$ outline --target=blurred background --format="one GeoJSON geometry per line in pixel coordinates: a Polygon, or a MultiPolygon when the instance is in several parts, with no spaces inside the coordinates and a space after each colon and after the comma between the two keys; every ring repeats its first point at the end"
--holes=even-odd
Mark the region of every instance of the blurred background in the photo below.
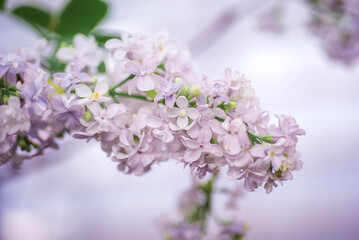
{"type": "MultiPolygon", "coordinates": [[[[308,6],[301,0],[286,1],[285,14],[280,27],[271,24],[265,11],[269,1],[259,1],[229,0],[225,1],[205,0],[158,0],[152,1],[130,0],[109,1],[109,15],[97,28],[115,31],[123,30],[151,35],[164,28],[181,41],[189,44],[193,57],[202,73],[210,76],[222,74],[225,67],[238,70],[250,79],[263,108],[272,114],[281,113],[293,115],[308,135],[300,138],[298,148],[303,154],[304,168],[294,174],[294,179],[275,189],[268,196],[262,188],[253,193],[246,193],[240,204],[239,216],[250,225],[247,240],[267,239],[309,239],[344,240],[359,239],[359,160],[358,156],[359,128],[359,65],[352,61],[350,65],[331,59],[323,47],[322,39],[313,35],[307,24],[311,16],[308,6]]],[[[190,184],[189,169],[183,170],[183,165],[170,161],[154,167],[152,171],[141,177],[125,175],[117,171],[115,163],[108,159],[97,142],[86,143],[69,137],[60,141],[60,151],[47,149],[45,155],[24,163],[20,170],[14,170],[8,165],[0,168],[0,240],[24,239],[160,239],[157,224],[162,215],[171,213],[176,209],[178,197],[190,184]]],[[[14,51],[21,47],[32,47],[39,35],[23,22],[6,13],[0,12],[0,50],[14,51]]],[[[5,9],[13,9],[22,4],[38,5],[53,12],[64,7],[68,1],[60,0],[47,1],[7,0],[5,9]]],[[[223,177],[221,185],[234,184],[223,177]]]]}

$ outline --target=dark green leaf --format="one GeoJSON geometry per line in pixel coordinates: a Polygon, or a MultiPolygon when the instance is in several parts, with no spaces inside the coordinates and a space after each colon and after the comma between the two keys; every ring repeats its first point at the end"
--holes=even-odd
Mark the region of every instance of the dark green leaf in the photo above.
{"type": "Polygon", "coordinates": [[[108,7],[106,3],[100,0],[71,0],[62,12],[57,30],[58,33],[62,35],[74,35],[78,33],[82,33],[88,35],[99,23],[107,14],[108,7]]]}
{"type": "Polygon", "coordinates": [[[104,61],[103,61],[99,64],[98,68],[98,72],[100,73],[102,73],[106,72],[106,66],[104,61]]]}
{"type": "Polygon", "coordinates": [[[3,10],[5,7],[5,0],[0,0],[0,10],[3,10]]]}
{"type": "Polygon", "coordinates": [[[93,35],[98,43],[99,43],[100,46],[104,46],[104,45],[108,40],[116,38],[114,39],[121,39],[120,34],[116,35],[117,34],[110,34],[99,32],[92,32],[91,35],[93,35]]]}
{"type": "Polygon", "coordinates": [[[39,26],[46,28],[48,28],[50,23],[50,15],[44,10],[35,7],[29,6],[21,6],[13,10],[13,14],[21,18],[29,23],[38,29],[39,26]]]}

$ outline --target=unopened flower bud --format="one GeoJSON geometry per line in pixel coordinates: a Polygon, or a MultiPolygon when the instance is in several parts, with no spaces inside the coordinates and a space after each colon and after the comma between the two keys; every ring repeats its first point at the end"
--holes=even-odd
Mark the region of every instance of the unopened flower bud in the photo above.
{"type": "Polygon", "coordinates": [[[270,135],[266,135],[262,137],[262,140],[269,143],[273,143],[273,137],[270,135]]]}
{"type": "Polygon", "coordinates": [[[9,97],[6,95],[5,94],[2,98],[3,103],[6,104],[8,103],[9,97]]]}
{"type": "Polygon", "coordinates": [[[90,122],[91,121],[93,116],[91,112],[90,111],[86,111],[83,116],[83,118],[86,122],[90,122]]]}
{"type": "Polygon", "coordinates": [[[176,77],[174,80],[174,82],[183,82],[183,79],[180,77],[176,77]]]}
{"type": "Polygon", "coordinates": [[[201,95],[201,91],[197,84],[195,84],[191,86],[189,90],[189,91],[192,96],[199,97],[201,95]]]}
{"type": "Polygon", "coordinates": [[[235,109],[237,105],[238,104],[234,101],[230,101],[229,106],[230,108],[235,109]]]}
{"type": "Polygon", "coordinates": [[[183,85],[181,94],[185,96],[189,95],[188,94],[189,88],[188,86],[184,86],[183,85]]]}

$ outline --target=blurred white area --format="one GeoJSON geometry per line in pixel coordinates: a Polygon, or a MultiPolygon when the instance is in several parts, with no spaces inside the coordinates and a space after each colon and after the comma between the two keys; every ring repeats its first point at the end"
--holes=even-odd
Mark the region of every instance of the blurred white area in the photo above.
{"type": "MultiPolygon", "coordinates": [[[[295,173],[293,182],[284,182],[284,187],[279,187],[267,196],[262,188],[254,193],[247,193],[241,204],[240,216],[251,226],[247,240],[267,239],[303,239],[350,240],[358,239],[359,205],[359,181],[357,152],[359,137],[359,94],[359,66],[347,68],[328,59],[315,38],[303,26],[307,12],[301,4],[293,3],[288,10],[289,22],[283,36],[257,31],[254,17],[241,18],[211,46],[200,55],[194,56],[202,72],[209,76],[222,74],[224,68],[228,66],[241,72],[250,79],[263,108],[269,110],[272,114],[279,113],[292,114],[308,134],[300,139],[298,149],[303,153],[304,169],[295,173]]],[[[178,194],[189,185],[189,170],[170,162],[154,167],[153,171],[143,177],[127,176],[117,172],[115,163],[108,159],[96,142],[88,143],[69,139],[61,142],[61,151],[47,151],[45,156],[24,164],[23,168],[10,180],[0,185],[0,237],[6,240],[27,239],[160,239],[154,221],[159,215],[175,212],[178,194]],[[43,161],[55,163],[36,171],[30,171],[32,164],[38,164],[43,161]]],[[[112,1],[111,15],[102,26],[105,28],[152,34],[163,27],[184,42],[188,42],[218,17],[223,12],[238,1],[177,0],[131,1],[112,1]]],[[[30,46],[37,38],[27,27],[0,14],[0,49],[14,50],[19,47],[30,46]]],[[[222,184],[233,184],[223,178],[222,184]]],[[[6,172],[0,168],[0,176],[6,172]]],[[[61,1],[56,1],[57,6],[61,6],[61,1]]],[[[11,4],[17,5],[15,0],[11,4]]]]}

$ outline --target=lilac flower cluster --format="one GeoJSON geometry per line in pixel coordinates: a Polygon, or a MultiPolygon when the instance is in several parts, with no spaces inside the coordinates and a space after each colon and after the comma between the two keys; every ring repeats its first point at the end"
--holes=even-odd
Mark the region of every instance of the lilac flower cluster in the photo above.
{"type": "Polygon", "coordinates": [[[329,0],[307,0],[312,10],[312,16],[308,25],[314,34],[323,40],[323,46],[330,57],[334,59],[339,60],[349,65],[354,63],[359,56],[359,0],[343,0],[339,1],[329,0]]]}
{"type": "MultiPolygon", "coordinates": [[[[34,51],[30,52],[20,51],[16,54],[4,52],[0,54],[0,154],[0,165],[5,163],[11,160],[12,165],[17,169],[25,159],[29,159],[42,153],[45,148],[50,147],[58,148],[53,138],[60,136],[64,128],[54,120],[54,113],[50,103],[48,97],[54,90],[48,83],[49,75],[39,67],[41,62],[35,60],[40,58],[40,51],[34,51]]],[[[43,39],[39,42],[44,44],[43,39]]]]}
{"type": "Polygon", "coordinates": [[[131,35],[124,33],[121,39],[112,39],[106,42],[105,49],[100,48],[92,37],[77,35],[74,39],[74,46],[65,45],[55,54],[59,61],[66,63],[66,67],[58,72],[54,73],[28,61],[20,56],[7,53],[1,55],[0,60],[1,78],[5,85],[15,89],[18,94],[7,101],[3,99],[1,107],[1,126],[1,162],[16,156],[15,150],[22,140],[25,139],[27,150],[31,150],[27,145],[31,144],[39,149],[54,144],[53,138],[69,131],[75,138],[100,140],[102,148],[118,165],[118,169],[126,173],[141,175],[149,171],[153,165],[172,158],[190,167],[191,171],[200,179],[204,178],[207,172],[215,173],[224,167],[228,168],[228,178],[235,180],[244,179],[245,190],[252,191],[263,184],[268,193],[279,183],[292,178],[292,171],[301,169],[300,153],[296,149],[297,137],[305,133],[291,116],[277,114],[278,125],[269,124],[269,115],[261,109],[248,80],[242,75],[227,68],[223,76],[211,78],[197,75],[187,48],[176,40],[169,38],[167,34],[162,34],[153,39],[140,35],[131,35]],[[98,71],[101,61],[106,65],[106,72],[98,71]],[[22,123],[20,127],[15,124],[22,123]]]}

